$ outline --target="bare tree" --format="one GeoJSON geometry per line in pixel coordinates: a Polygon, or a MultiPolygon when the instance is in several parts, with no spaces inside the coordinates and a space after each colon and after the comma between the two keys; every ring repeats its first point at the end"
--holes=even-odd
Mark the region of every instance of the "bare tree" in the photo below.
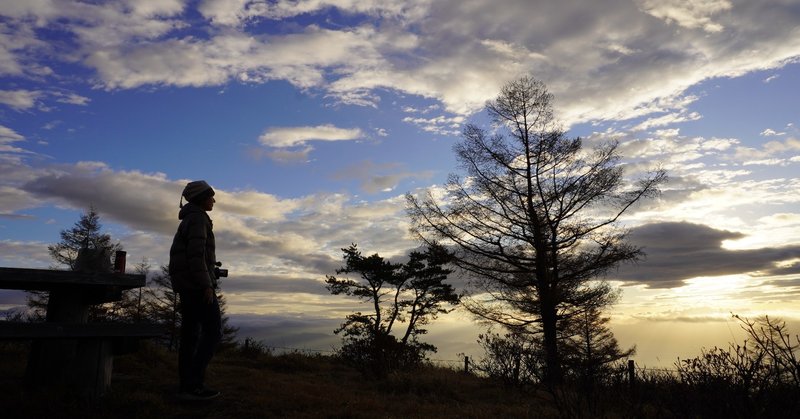
{"type": "Polygon", "coordinates": [[[732,316],[740,321],[741,328],[749,335],[751,343],[764,354],[770,362],[772,370],[776,377],[774,381],[782,384],[787,383],[800,389],[800,361],[797,356],[800,349],[800,336],[796,334],[792,337],[784,320],[772,318],[766,315],[759,319],[753,320],[737,315],[732,316]]]}
{"type": "Polygon", "coordinates": [[[523,335],[512,332],[501,334],[490,332],[479,335],[477,342],[483,350],[484,354],[475,365],[475,370],[494,380],[498,381],[508,386],[520,387],[541,381],[543,367],[541,363],[541,340],[529,335],[523,335]]]}
{"type": "Polygon", "coordinates": [[[542,82],[529,76],[504,85],[497,99],[487,104],[486,111],[496,125],[490,130],[470,124],[463,129],[463,140],[453,148],[465,176],[451,175],[446,186],[446,197],[438,196],[431,191],[421,198],[407,193],[407,208],[412,221],[412,231],[424,242],[438,241],[456,248],[454,262],[470,279],[472,291],[466,306],[476,315],[515,330],[542,334],[546,368],[546,382],[559,384],[563,377],[559,352],[559,332],[563,322],[582,313],[586,307],[601,307],[609,303],[609,288],[598,280],[609,270],[641,256],[641,250],[625,242],[626,232],[617,222],[622,214],[641,199],[654,196],[667,175],[659,169],[632,183],[625,181],[615,142],[603,144],[590,151],[583,150],[581,138],[568,138],[554,121],[551,96],[542,82]]]}
{"type": "Polygon", "coordinates": [[[747,335],[743,341],[729,344],[727,348],[702,348],[700,356],[676,361],[675,365],[680,385],[672,388],[683,388],[677,393],[681,398],[671,405],[679,405],[697,417],[734,417],[751,418],[794,417],[800,406],[800,400],[797,396],[800,390],[800,362],[797,355],[800,350],[800,336],[789,331],[785,321],[767,316],[751,319],[737,315],[733,315],[747,335]]]}
{"type": "MultiPolygon", "coordinates": [[[[133,309],[133,317],[135,322],[142,322],[145,312],[145,308],[143,304],[144,291],[141,287],[136,290],[135,301],[133,309]]],[[[144,275],[146,279],[149,272],[152,267],[148,261],[144,257],[140,262],[135,265],[135,271],[137,274],[144,275]]]]}

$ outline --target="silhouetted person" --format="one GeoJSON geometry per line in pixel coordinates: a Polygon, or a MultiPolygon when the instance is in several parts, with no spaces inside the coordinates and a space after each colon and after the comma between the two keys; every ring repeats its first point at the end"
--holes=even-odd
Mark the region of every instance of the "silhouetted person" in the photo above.
{"type": "Polygon", "coordinates": [[[212,227],[212,222],[206,212],[213,210],[215,192],[204,180],[189,182],[181,194],[189,201],[184,206],[182,198],[178,217],[181,221],[170,249],[169,273],[174,291],[180,295],[182,316],[180,336],[179,361],[180,397],[185,400],[204,400],[214,398],[221,394],[217,391],[208,389],[204,385],[205,373],[208,365],[222,336],[221,318],[219,304],[216,296],[217,278],[215,271],[215,240],[212,227]]]}

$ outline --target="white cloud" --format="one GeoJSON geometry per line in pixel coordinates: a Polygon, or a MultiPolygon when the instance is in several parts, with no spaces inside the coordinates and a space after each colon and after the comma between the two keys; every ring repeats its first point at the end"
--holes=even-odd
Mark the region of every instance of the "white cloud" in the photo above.
{"type": "Polygon", "coordinates": [[[311,146],[307,146],[297,149],[291,149],[281,148],[266,150],[261,149],[252,151],[256,157],[266,157],[274,161],[281,163],[305,163],[311,161],[310,153],[315,149],[311,146]]]}
{"type": "MultiPolygon", "coordinates": [[[[415,245],[407,234],[407,225],[403,196],[367,203],[346,195],[322,193],[298,198],[287,199],[255,190],[231,190],[215,187],[217,191],[217,204],[211,214],[217,235],[218,256],[239,275],[268,271],[278,273],[321,276],[335,270],[339,266],[340,249],[354,242],[387,255],[403,254],[415,245]]],[[[49,205],[83,211],[92,204],[98,210],[105,226],[114,228],[116,239],[120,240],[135,260],[145,257],[155,264],[163,264],[176,226],[180,194],[187,181],[168,179],[164,174],[114,170],[105,163],[87,161],[78,164],[30,168],[18,162],[7,170],[16,176],[5,176],[5,167],[0,160],[0,214],[12,217],[29,208],[49,205]],[[147,199],[142,199],[142,191],[147,191],[147,199]]]]}
{"type": "Polygon", "coordinates": [[[682,112],[678,113],[673,113],[649,119],[639,124],[632,129],[635,131],[639,131],[651,129],[651,128],[672,125],[684,122],[697,120],[701,118],[700,114],[696,112],[687,113],[682,112]]]}
{"type": "Polygon", "coordinates": [[[40,91],[20,90],[0,90],[0,103],[4,104],[16,110],[24,110],[36,106],[37,101],[42,95],[40,91]]]}
{"type": "MultiPolygon", "coordinates": [[[[256,7],[246,7],[250,4],[255,3],[250,0],[203,0],[200,4],[198,8],[201,14],[216,24],[225,25],[237,25],[242,21],[248,19],[250,11],[256,11],[256,7]]],[[[257,16],[257,13],[252,16],[257,16]]]]}
{"type": "Polygon", "coordinates": [[[723,155],[723,153],[733,148],[740,142],[736,139],[692,137],[681,136],[678,129],[671,129],[667,130],[657,130],[652,137],[638,138],[631,138],[631,133],[612,131],[594,133],[585,139],[590,143],[597,143],[609,139],[616,139],[620,142],[619,153],[627,159],[634,161],[640,160],[652,162],[658,161],[670,168],[674,168],[682,171],[686,170],[686,163],[706,158],[723,155]]]}
{"type": "Polygon", "coordinates": [[[260,143],[265,146],[281,148],[303,145],[310,141],[352,141],[364,138],[364,134],[359,128],[341,128],[328,124],[324,125],[295,127],[272,127],[267,129],[259,138],[260,143]]]}
{"type": "MultiPolygon", "coordinates": [[[[19,211],[31,208],[41,203],[41,201],[37,199],[31,194],[16,187],[0,184],[0,214],[8,216],[14,214],[19,214],[18,211],[19,211]]],[[[0,160],[0,167],[2,166],[2,162],[0,160]]],[[[2,173],[1,168],[0,173],[2,173]]]]}
{"type": "Polygon", "coordinates": [[[712,21],[712,16],[725,11],[729,11],[732,7],[731,1],[726,0],[639,0],[638,2],[643,10],[653,16],[689,29],[700,28],[708,32],[721,32],[724,28],[722,24],[712,21]]]}
{"type": "Polygon", "coordinates": [[[754,166],[758,165],[763,166],[781,166],[786,164],[786,161],[783,159],[779,159],[771,158],[773,159],[752,160],[744,161],[742,166],[754,166]]]}
{"type": "Polygon", "coordinates": [[[396,189],[399,183],[407,179],[416,180],[428,180],[435,174],[431,171],[414,172],[403,170],[402,164],[396,163],[377,164],[371,161],[367,160],[358,162],[335,172],[332,178],[340,180],[357,179],[360,183],[361,190],[369,194],[374,194],[380,192],[390,192],[396,189]]]}
{"type": "Polygon", "coordinates": [[[12,172],[7,175],[10,176],[15,176],[13,168],[22,159],[21,155],[35,154],[27,150],[13,145],[11,144],[24,141],[25,137],[21,135],[12,129],[2,125],[0,125],[0,174],[5,174],[2,172],[12,172]],[[2,163],[9,163],[10,167],[7,167],[2,163]]]}
{"type": "Polygon", "coordinates": [[[59,120],[55,120],[47,123],[41,128],[45,130],[50,130],[55,129],[55,128],[63,123],[63,121],[59,120]]]}
{"type": "Polygon", "coordinates": [[[777,227],[781,227],[789,225],[800,226],[800,213],[777,213],[761,218],[757,221],[762,225],[767,226],[777,227]]]}
{"type": "Polygon", "coordinates": [[[25,139],[24,137],[13,130],[13,129],[0,125],[0,144],[7,144],[13,142],[21,141],[25,139]]]}
{"type": "Polygon", "coordinates": [[[704,150],[723,151],[731,149],[734,146],[740,143],[738,139],[724,138],[719,138],[713,137],[710,139],[704,139],[701,144],[701,148],[704,150]]]}
{"type": "Polygon", "coordinates": [[[50,109],[42,103],[47,99],[51,98],[60,103],[84,106],[90,102],[90,98],[72,92],[52,91],[26,90],[19,89],[17,90],[0,90],[0,104],[4,104],[16,110],[28,110],[32,108],[37,108],[45,112],[50,109]]]}
{"type": "Polygon", "coordinates": [[[124,3],[137,15],[147,17],[163,17],[174,16],[181,13],[185,6],[185,0],[125,0],[124,3]]]}
{"type": "MultiPolygon", "coordinates": [[[[103,85],[108,88],[132,88],[147,84],[166,84],[184,86],[218,85],[228,80],[235,69],[220,65],[219,57],[215,57],[213,45],[184,39],[165,41],[161,43],[130,47],[123,51],[112,48],[100,49],[88,55],[85,62],[96,69],[103,85]]],[[[233,50],[226,52],[233,54],[233,50]]]]}
{"type": "MultiPolygon", "coordinates": [[[[0,42],[0,70],[10,74],[41,72],[47,68],[33,48],[48,50],[25,22],[34,21],[41,25],[58,22],[59,29],[77,35],[77,50],[51,52],[50,57],[82,62],[97,72],[97,85],[116,90],[149,85],[203,86],[221,85],[236,79],[250,84],[283,79],[303,89],[320,89],[335,102],[377,107],[380,88],[440,101],[447,111],[462,115],[480,109],[504,82],[529,71],[546,82],[557,97],[556,107],[565,123],[603,119],[624,119],[661,112],[696,120],[697,115],[682,112],[686,103],[657,103],[663,98],[680,98],[687,88],[709,78],[736,76],[753,71],[779,67],[800,54],[800,16],[777,2],[755,5],[716,0],[694,2],[642,0],[636,5],[624,0],[603,0],[571,8],[568,1],[538,3],[534,14],[529,1],[507,0],[498,5],[492,2],[314,0],[290,2],[223,0],[200,2],[199,11],[210,21],[191,37],[178,32],[189,23],[182,20],[184,3],[177,1],[98,4],[78,2],[62,5],[44,1],[0,7],[14,21],[0,42]],[[279,35],[252,31],[266,21],[325,12],[331,9],[359,17],[357,26],[287,25],[279,35]],[[27,48],[12,47],[25,39],[27,48]]],[[[670,121],[653,119],[650,124],[666,124],[670,121]]]]}
{"type": "Polygon", "coordinates": [[[658,199],[642,203],[626,217],[625,222],[634,225],[663,221],[688,222],[710,226],[714,228],[740,231],[747,234],[747,239],[736,244],[740,248],[778,247],[797,242],[800,237],[800,228],[787,217],[772,219],[769,214],[795,213],[800,197],[795,191],[799,189],[798,181],[785,172],[790,169],[766,170],[764,165],[787,165],[797,152],[798,145],[793,141],[772,141],[757,148],[743,147],[737,138],[721,138],[685,137],[675,130],[657,131],[661,135],[644,138],[632,138],[631,133],[608,130],[587,137],[587,144],[601,142],[606,139],[617,139],[620,143],[619,151],[625,157],[627,172],[629,176],[657,164],[668,170],[670,181],[663,187],[663,195],[658,199]],[[771,222],[754,223],[760,217],[771,222]]]}
{"type": "Polygon", "coordinates": [[[786,135],[786,132],[778,132],[772,129],[768,128],[767,128],[760,133],[761,136],[781,136],[786,135]]]}
{"type": "Polygon", "coordinates": [[[783,141],[770,141],[762,145],[760,149],[748,147],[737,147],[734,158],[741,161],[755,161],[753,160],[765,161],[772,157],[778,156],[785,153],[800,151],[800,140],[793,138],[789,138],[783,141]]]}
{"type": "Polygon", "coordinates": [[[69,104],[83,106],[87,105],[91,100],[90,98],[74,93],[65,93],[57,92],[53,94],[56,98],[56,102],[69,104]]]}
{"type": "Polygon", "coordinates": [[[680,134],[680,129],[678,128],[672,128],[670,129],[665,129],[657,130],[653,133],[655,137],[660,138],[675,138],[679,136],[680,134]]]}
{"type": "Polygon", "coordinates": [[[233,26],[242,25],[259,17],[274,19],[290,18],[300,15],[318,12],[325,9],[334,7],[347,14],[366,14],[374,16],[414,20],[422,17],[430,0],[302,0],[287,2],[269,2],[261,0],[203,0],[199,7],[200,12],[207,18],[216,24],[233,26]]]}
{"type": "MultiPolygon", "coordinates": [[[[52,264],[52,260],[48,254],[47,243],[16,241],[4,239],[0,241],[0,266],[21,266],[35,268],[45,268],[52,264]]],[[[24,298],[22,298],[22,304],[24,304],[24,298]]]]}
{"type": "MultiPolygon", "coordinates": [[[[376,36],[375,30],[367,28],[343,31],[332,31],[310,26],[302,32],[281,36],[263,36],[257,37],[242,33],[229,32],[204,40],[193,38],[169,39],[162,42],[98,49],[88,55],[86,63],[97,69],[102,84],[108,88],[132,88],[149,84],[163,84],[183,86],[221,85],[233,79],[248,83],[261,83],[276,79],[286,80],[303,89],[324,85],[326,68],[337,67],[344,76],[367,71],[380,66],[381,58],[377,50],[385,43],[398,42],[393,38],[376,36]]],[[[367,88],[363,85],[337,92],[337,96],[353,95],[367,88]]]]}
{"type": "Polygon", "coordinates": [[[419,109],[409,106],[404,106],[402,109],[403,112],[408,113],[413,113],[426,114],[430,112],[438,110],[442,108],[438,105],[434,104],[421,109],[419,109]]]}
{"type": "Polygon", "coordinates": [[[403,118],[403,122],[410,123],[419,127],[425,131],[448,136],[456,136],[460,134],[462,125],[465,121],[465,118],[461,116],[452,116],[450,117],[441,115],[432,118],[412,117],[407,117],[403,118]]]}

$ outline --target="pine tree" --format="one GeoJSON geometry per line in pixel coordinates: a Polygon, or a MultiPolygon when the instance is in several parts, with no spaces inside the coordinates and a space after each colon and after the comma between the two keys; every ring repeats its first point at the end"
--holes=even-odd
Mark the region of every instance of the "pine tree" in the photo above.
{"type": "Polygon", "coordinates": [[[229,321],[229,318],[226,312],[227,308],[227,303],[224,295],[221,290],[217,290],[217,294],[220,310],[222,330],[222,337],[220,343],[220,349],[232,348],[236,346],[236,339],[239,328],[231,325],[229,321]]]}
{"type": "Polygon", "coordinates": [[[635,346],[628,349],[622,350],[612,332],[608,327],[609,317],[603,315],[598,307],[588,307],[585,311],[572,318],[564,333],[563,344],[564,359],[567,370],[573,373],[585,387],[587,391],[591,390],[600,378],[610,375],[611,366],[618,361],[629,357],[635,354],[635,346]]]}
{"type": "Polygon", "coordinates": [[[394,368],[418,365],[424,358],[427,352],[436,352],[435,346],[419,341],[418,337],[428,332],[422,327],[439,316],[453,310],[447,306],[456,306],[461,300],[450,284],[443,282],[452,271],[444,267],[450,260],[451,255],[442,246],[430,245],[425,252],[411,252],[407,264],[391,263],[376,253],[366,258],[354,244],[343,250],[346,265],[335,272],[341,276],[327,276],[327,289],[334,295],[343,294],[357,298],[370,307],[369,313],[353,312],[335,333],[343,333],[344,344],[340,352],[344,358],[362,368],[382,377],[394,368]],[[404,323],[406,329],[395,336],[392,331],[401,328],[404,323]]]}
{"type": "MultiPolygon", "coordinates": [[[[85,269],[90,270],[112,272],[111,256],[124,247],[118,242],[114,243],[109,234],[102,233],[102,226],[100,222],[100,217],[93,205],[84,213],[72,228],[60,232],[61,241],[48,247],[49,254],[58,264],[72,271],[85,269]],[[77,256],[83,251],[85,258],[81,259],[77,256]]],[[[43,318],[46,311],[48,296],[48,292],[28,291],[27,302],[33,318],[43,318]]],[[[89,313],[90,318],[94,320],[114,317],[115,308],[110,304],[92,306],[89,313]]]]}
{"type": "MultiPolygon", "coordinates": [[[[181,308],[179,295],[173,291],[167,267],[162,265],[159,273],[152,275],[143,293],[143,305],[144,317],[150,322],[164,326],[166,333],[159,341],[171,351],[177,350],[180,342],[181,308]]],[[[229,318],[226,313],[226,298],[218,289],[217,294],[220,307],[222,327],[222,338],[220,344],[222,349],[234,346],[239,328],[230,325],[229,318]]]]}
{"type": "Polygon", "coordinates": [[[559,334],[565,323],[589,306],[603,307],[610,289],[599,279],[622,263],[635,260],[642,255],[641,250],[626,241],[626,230],[617,223],[621,216],[640,200],[657,195],[659,185],[667,179],[665,172],[658,170],[632,182],[624,178],[616,141],[586,151],[580,138],[569,138],[554,119],[553,98],[542,82],[531,77],[524,77],[505,85],[495,100],[487,104],[486,111],[494,124],[487,127],[469,124],[463,130],[463,140],[453,147],[465,176],[451,175],[445,188],[446,197],[430,191],[422,198],[407,193],[408,210],[412,223],[412,231],[423,243],[436,242],[452,244],[455,263],[473,288],[465,306],[477,316],[510,329],[541,335],[546,359],[546,382],[557,386],[563,379],[559,334]]]}
{"type": "Polygon", "coordinates": [[[144,303],[146,316],[149,321],[164,326],[166,332],[162,339],[162,343],[170,350],[177,350],[179,342],[179,331],[181,319],[179,301],[178,295],[172,289],[167,266],[162,266],[159,273],[152,275],[144,291],[144,303]]]}
{"type": "MultiPolygon", "coordinates": [[[[119,242],[113,243],[109,234],[105,234],[101,232],[102,226],[100,223],[100,217],[94,206],[90,206],[86,213],[81,215],[79,221],[75,223],[71,229],[60,231],[61,241],[53,245],[48,246],[48,251],[51,256],[58,264],[66,266],[68,270],[78,270],[78,255],[81,249],[93,249],[99,254],[114,255],[116,251],[123,249],[119,242]]],[[[108,270],[112,269],[109,263],[108,270]]]]}

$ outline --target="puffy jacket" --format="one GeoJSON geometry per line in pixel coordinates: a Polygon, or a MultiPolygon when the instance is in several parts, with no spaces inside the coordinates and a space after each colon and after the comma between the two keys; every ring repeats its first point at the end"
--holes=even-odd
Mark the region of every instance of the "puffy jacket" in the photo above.
{"type": "Polygon", "coordinates": [[[215,250],[215,241],[212,222],[206,212],[198,205],[191,203],[187,203],[181,209],[178,217],[181,221],[170,249],[169,271],[173,290],[177,292],[189,290],[201,290],[209,287],[216,288],[216,278],[214,271],[216,261],[215,250]]]}

